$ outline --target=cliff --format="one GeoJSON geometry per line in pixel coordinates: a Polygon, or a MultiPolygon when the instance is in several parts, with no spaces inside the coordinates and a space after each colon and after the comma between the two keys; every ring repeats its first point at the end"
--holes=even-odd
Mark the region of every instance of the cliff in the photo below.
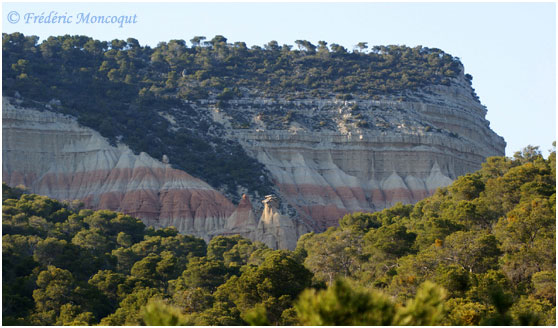
{"type": "MultiPolygon", "coordinates": [[[[200,113],[209,113],[216,124],[221,124],[227,133],[223,138],[237,140],[248,154],[264,165],[271,176],[277,194],[263,199],[264,206],[253,206],[248,196],[244,195],[236,208],[220,191],[183,171],[171,168],[167,154],[159,162],[143,152],[136,156],[126,145],[111,146],[98,132],[82,126],[73,118],[48,111],[39,111],[14,105],[20,101],[6,98],[3,102],[3,180],[12,186],[23,184],[33,192],[61,199],[81,199],[89,208],[117,210],[139,217],[147,224],[157,227],[174,226],[181,232],[193,234],[208,239],[217,234],[239,234],[248,238],[262,241],[271,247],[295,248],[298,236],[309,231],[322,231],[331,226],[335,226],[344,214],[357,211],[377,211],[399,202],[413,203],[433,193],[437,188],[449,185],[456,177],[478,169],[486,157],[504,154],[505,141],[492,131],[484,118],[486,109],[466,94],[471,88],[457,79],[451,87],[438,86],[398,101],[393,99],[344,101],[333,99],[282,100],[258,99],[230,100],[224,109],[217,108],[212,100],[189,105],[200,113]],[[250,121],[249,128],[234,128],[239,115],[250,121]],[[293,113],[287,122],[268,117],[293,113]]],[[[175,125],[182,121],[180,109],[164,116],[175,125]]]]}
{"type": "Polygon", "coordinates": [[[472,89],[462,76],[452,81],[452,86],[437,86],[406,94],[404,100],[399,97],[388,97],[378,100],[356,99],[349,101],[330,99],[283,100],[251,99],[229,101],[226,109],[214,109],[214,118],[229,128],[230,135],[238,140],[248,153],[266,166],[286,203],[292,206],[298,215],[315,230],[320,231],[335,225],[344,214],[356,211],[377,211],[399,202],[410,204],[432,194],[437,188],[446,186],[459,176],[479,169],[486,157],[504,155],[505,141],[491,130],[485,118],[486,109],[471,96],[472,89]],[[250,128],[235,129],[239,117],[251,118],[250,128]],[[288,120],[272,118],[290,113],[288,120]]]}
{"type": "Polygon", "coordinates": [[[73,118],[50,112],[18,107],[4,99],[2,109],[3,127],[2,131],[3,141],[2,153],[3,157],[2,180],[12,186],[23,184],[32,192],[62,200],[82,200],[87,208],[120,211],[141,218],[146,224],[158,227],[175,226],[180,232],[192,234],[208,239],[223,228],[224,223],[234,210],[234,205],[220,193],[206,183],[151,157],[143,152],[136,156],[125,144],[114,148],[96,131],[79,125],[73,118]]]}
{"type": "Polygon", "coordinates": [[[397,46],[375,47],[369,52],[347,52],[342,49],[294,50],[286,46],[248,49],[216,37],[210,44],[189,46],[176,40],[152,48],[139,46],[133,39],[105,44],[86,37],[64,36],[50,38],[40,45],[35,38],[14,34],[4,35],[3,90],[10,98],[3,99],[3,180],[10,185],[25,184],[32,192],[60,199],[81,199],[89,208],[105,208],[129,213],[156,227],[175,226],[180,232],[194,234],[208,239],[217,234],[239,234],[275,247],[293,248],[299,236],[308,231],[322,231],[337,224],[344,214],[357,211],[377,211],[399,202],[414,203],[462,175],[477,170],[487,157],[504,155],[505,141],[488,126],[485,107],[481,104],[459,59],[435,48],[397,46]],[[73,44],[75,48],[60,47],[56,44],[73,44]]]}
{"type": "Polygon", "coordinates": [[[273,206],[266,203],[261,218],[257,219],[248,195],[244,195],[236,208],[226,197],[206,183],[182,171],[171,168],[166,155],[161,162],[144,153],[136,155],[125,145],[112,146],[96,131],[79,125],[74,118],[51,112],[19,107],[16,101],[4,98],[2,110],[3,128],[3,161],[2,180],[12,186],[25,185],[30,192],[48,196],[61,200],[81,200],[87,208],[119,211],[140,218],[145,224],[157,227],[174,226],[181,233],[196,235],[209,241],[213,236],[238,234],[250,239],[261,241],[273,248],[285,248],[294,249],[299,236],[309,231],[307,226],[280,213],[277,208],[277,199],[271,196],[265,198],[274,200],[273,206]]]}

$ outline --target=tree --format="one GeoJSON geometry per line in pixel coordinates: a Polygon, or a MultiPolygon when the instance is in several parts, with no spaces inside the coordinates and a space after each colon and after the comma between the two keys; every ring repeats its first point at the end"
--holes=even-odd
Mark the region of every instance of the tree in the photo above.
{"type": "Polygon", "coordinates": [[[480,172],[483,176],[484,179],[491,178],[495,178],[503,176],[511,167],[512,163],[510,159],[505,157],[488,157],[485,162],[481,164],[482,168],[480,172]]]}
{"type": "Polygon", "coordinates": [[[473,302],[463,298],[451,298],[445,303],[447,312],[444,322],[445,325],[460,326],[468,326],[479,325],[481,320],[486,316],[491,308],[487,305],[477,302],[473,302]]]}
{"type": "Polygon", "coordinates": [[[72,240],[72,243],[76,245],[84,248],[89,250],[94,253],[103,254],[113,248],[113,247],[107,238],[101,233],[99,229],[95,228],[88,230],[83,230],[77,233],[72,240]]]}
{"type": "Polygon", "coordinates": [[[385,325],[435,325],[440,323],[443,318],[445,291],[431,282],[427,282],[420,286],[416,296],[404,307],[396,307],[387,296],[379,292],[358,287],[345,280],[336,280],[334,284],[330,285],[327,290],[317,291],[311,289],[304,292],[300,297],[295,306],[300,322],[304,325],[372,325],[376,326],[385,325]]]}
{"type": "Polygon", "coordinates": [[[545,299],[554,305],[556,304],[556,274],[554,270],[552,271],[542,271],[535,273],[532,277],[532,281],[535,291],[534,296],[538,298],[545,299]]]}
{"type": "Polygon", "coordinates": [[[346,229],[350,228],[357,231],[367,232],[372,228],[379,228],[382,224],[378,221],[378,217],[377,213],[369,213],[355,212],[350,214],[346,214],[339,222],[339,224],[342,229],[346,229]]]}
{"type": "Polygon", "coordinates": [[[445,290],[431,282],[427,281],[420,286],[415,297],[403,308],[398,311],[395,315],[394,320],[394,325],[415,325],[428,326],[436,325],[442,321],[444,313],[444,302],[446,295],[445,290]]]}
{"type": "Polygon", "coordinates": [[[58,268],[54,266],[48,266],[47,269],[39,273],[36,283],[38,288],[33,291],[33,297],[38,315],[36,316],[42,320],[38,322],[54,324],[57,317],[59,316],[62,305],[72,302],[72,292],[75,286],[73,276],[69,271],[58,268]]]}
{"type": "Polygon", "coordinates": [[[510,279],[516,283],[527,283],[532,275],[538,271],[554,269],[554,265],[556,257],[554,245],[555,241],[555,205],[540,196],[522,202],[508,213],[507,217],[501,218],[494,228],[494,233],[502,243],[502,247],[505,253],[502,263],[502,267],[510,279]]]}
{"type": "Polygon", "coordinates": [[[7,200],[8,199],[19,199],[26,191],[24,186],[20,186],[16,187],[13,188],[9,186],[4,182],[2,182],[2,200],[3,202],[7,200]]]}
{"type": "Polygon", "coordinates": [[[240,312],[235,306],[231,306],[230,302],[215,302],[215,304],[210,308],[199,314],[193,315],[196,325],[213,326],[221,325],[220,326],[246,325],[246,323],[240,316],[240,312]]]}
{"type": "Polygon", "coordinates": [[[202,41],[206,39],[206,37],[204,36],[196,36],[189,41],[191,42],[193,47],[200,47],[202,41]]]}
{"type": "Polygon", "coordinates": [[[136,325],[145,324],[143,321],[143,317],[142,308],[152,299],[158,299],[162,298],[161,292],[154,288],[150,288],[138,288],[128,295],[120,302],[119,307],[114,313],[102,319],[100,323],[102,325],[136,325]]]}
{"type": "Polygon", "coordinates": [[[117,244],[123,247],[129,247],[133,244],[132,239],[132,237],[128,234],[122,231],[118,233],[117,238],[117,244]]]}
{"type": "Polygon", "coordinates": [[[116,267],[118,272],[129,273],[131,269],[134,264],[140,257],[139,255],[134,252],[131,248],[120,247],[112,251],[112,255],[117,259],[117,263],[116,267]]]}
{"type": "Polygon", "coordinates": [[[325,41],[318,41],[318,44],[317,49],[318,53],[322,58],[327,59],[329,55],[329,49],[327,46],[327,42],[325,41]]]}
{"type": "Polygon", "coordinates": [[[339,54],[343,54],[347,53],[347,52],[346,48],[338,44],[334,43],[333,42],[330,46],[331,49],[334,53],[339,54]]]}
{"type": "Polygon", "coordinates": [[[143,240],[144,231],[146,227],[144,223],[140,220],[129,215],[126,215],[122,213],[118,213],[115,217],[110,220],[110,235],[117,235],[123,232],[130,236],[131,242],[135,243],[143,240]]]}
{"type": "Polygon", "coordinates": [[[123,295],[126,290],[125,288],[126,276],[120,273],[117,273],[110,270],[99,270],[94,276],[89,279],[88,284],[96,288],[103,294],[107,297],[107,299],[112,307],[116,307],[119,301],[121,301],[123,295]]]}
{"type": "Polygon", "coordinates": [[[465,200],[469,201],[479,197],[480,193],[484,190],[485,186],[483,182],[480,174],[474,173],[476,174],[467,174],[456,179],[448,189],[451,193],[453,198],[456,200],[465,200]]]}
{"type": "Polygon", "coordinates": [[[179,308],[174,307],[167,304],[160,300],[152,300],[143,308],[142,313],[142,318],[144,323],[149,326],[173,326],[194,325],[194,323],[182,314],[179,308]]]}
{"type": "MultiPolygon", "coordinates": [[[[415,253],[413,246],[416,238],[416,234],[408,231],[406,227],[399,223],[394,223],[375,229],[370,229],[363,238],[363,244],[364,254],[367,260],[362,262],[363,267],[362,271],[364,275],[361,279],[370,279],[375,280],[394,270],[397,266],[397,259],[405,255],[415,253]]],[[[382,286],[385,282],[378,281],[382,286]]]]}
{"type": "Polygon", "coordinates": [[[155,270],[162,281],[165,282],[169,280],[177,278],[180,274],[183,269],[183,265],[176,257],[173,252],[167,251],[162,251],[160,257],[161,255],[161,260],[157,264],[155,270]]]}
{"type": "Polygon", "coordinates": [[[339,325],[347,326],[354,325],[365,325],[382,326],[391,324],[395,313],[395,307],[388,297],[380,293],[367,290],[361,287],[358,287],[346,280],[339,279],[332,283],[327,290],[317,291],[313,289],[309,289],[303,292],[300,297],[295,306],[300,322],[304,325],[326,325],[330,326],[339,325]]]}
{"type": "Polygon", "coordinates": [[[529,145],[528,146],[524,148],[520,151],[515,152],[513,156],[514,160],[522,164],[524,164],[528,162],[532,162],[537,159],[541,159],[542,157],[541,150],[540,152],[539,146],[535,146],[529,145]]]}
{"type": "Polygon", "coordinates": [[[359,42],[355,47],[355,49],[358,49],[361,53],[365,52],[365,51],[368,47],[368,42],[359,42]]]}
{"type": "Polygon", "coordinates": [[[469,272],[462,267],[454,264],[448,265],[441,265],[437,267],[434,276],[434,281],[448,292],[448,295],[453,298],[457,298],[465,295],[466,291],[470,288],[471,282],[471,278],[469,272]]]}
{"type": "Polygon", "coordinates": [[[117,217],[117,213],[107,210],[99,210],[101,211],[96,211],[84,219],[84,222],[88,224],[90,228],[94,229],[98,229],[98,231],[105,233],[111,233],[111,223],[110,225],[111,220],[117,217]]]}
{"type": "Polygon", "coordinates": [[[229,250],[224,252],[222,256],[223,258],[224,265],[233,270],[247,264],[251,256],[255,251],[259,250],[268,249],[266,245],[260,242],[256,242],[252,243],[249,239],[239,239],[237,243],[229,250]]]}
{"type": "Polygon", "coordinates": [[[546,300],[538,300],[524,295],[520,297],[519,301],[515,302],[510,309],[510,314],[513,319],[515,324],[523,326],[533,326],[537,325],[554,326],[556,323],[556,309],[551,303],[546,300]]]}
{"type": "Polygon", "coordinates": [[[172,299],[174,304],[182,308],[184,312],[188,313],[192,313],[201,312],[208,309],[212,307],[214,302],[214,298],[211,292],[204,288],[198,287],[187,288],[185,289],[178,288],[171,282],[170,292],[172,295],[172,299]]]}
{"type": "Polygon", "coordinates": [[[279,46],[277,41],[274,40],[269,42],[265,45],[264,44],[264,49],[274,52],[276,52],[280,51],[280,46],[279,46]]]}
{"type": "Polygon", "coordinates": [[[222,261],[224,259],[223,256],[224,253],[229,251],[242,240],[247,240],[239,235],[234,235],[232,236],[217,236],[211,239],[207,247],[207,254],[208,258],[222,261]]]}
{"type": "Polygon", "coordinates": [[[162,279],[156,269],[158,264],[161,259],[159,255],[151,253],[139,261],[138,261],[132,266],[131,273],[132,276],[142,279],[151,280],[154,284],[155,282],[162,279]]]}
{"type": "Polygon", "coordinates": [[[444,242],[440,256],[450,263],[454,263],[460,266],[467,271],[477,273],[486,272],[487,270],[496,268],[498,263],[498,258],[501,253],[497,240],[493,235],[486,233],[479,233],[475,231],[463,232],[459,231],[447,237],[444,242]]]}
{"type": "Polygon", "coordinates": [[[281,319],[283,312],[291,306],[293,301],[305,288],[310,286],[312,274],[290,254],[286,251],[274,251],[266,254],[265,259],[259,266],[248,266],[239,277],[234,276],[218,288],[215,295],[218,302],[214,304],[214,308],[225,302],[229,302],[236,306],[242,315],[252,311],[259,305],[265,307],[268,323],[277,324],[281,319]]]}
{"type": "Polygon", "coordinates": [[[201,258],[192,258],[188,264],[187,269],[183,272],[181,276],[174,284],[176,289],[183,290],[190,288],[195,288],[199,287],[204,288],[211,292],[214,292],[216,288],[224,283],[228,278],[228,271],[222,261],[214,260],[203,257],[201,258]]]}
{"type": "Polygon", "coordinates": [[[34,260],[45,266],[53,265],[61,268],[65,268],[69,269],[74,267],[77,265],[74,261],[79,258],[79,250],[74,246],[63,240],[50,237],[38,242],[34,250],[33,256],[34,260]]]}
{"type": "Polygon", "coordinates": [[[303,49],[307,52],[311,54],[314,54],[316,51],[316,46],[314,45],[310,42],[306,40],[296,40],[295,42],[301,51],[303,49]]]}
{"type": "Polygon", "coordinates": [[[315,235],[305,241],[304,248],[307,254],[304,264],[314,273],[316,277],[331,284],[338,276],[349,277],[358,274],[362,260],[362,235],[348,230],[343,230],[332,228],[323,233],[315,235]]]}
{"type": "Polygon", "coordinates": [[[228,39],[221,35],[216,35],[213,39],[208,42],[214,47],[221,44],[226,44],[227,40],[228,39]]]}
{"type": "Polygon", "coordinates": [[[500,219],[496,227],[496,233],[502,241],[504,249],[509,250],[516,250],[523,246],[532,247],[538,238],[552,238],[554,234],[555,216],[552,210],[552,205],[548,200],[541,197],[537,197],[529,201],[522,202],[516,207],[508,213],[507,217],[500,219]]]}
{"type": "Polygon", "coordinates": [[[134,38],[129,38],[126,40],[127,46],[128,48],[133,49],[141,48],[141,47],[138,40],[134,38]]]}
{"type": "Polygon", "coordinates": [[[390,258],[396,258],[401,257],[412,252],[412,247],[417,235],[412,232],[408,232],[406,227],[401,224],[395,223],[385,226],[383,226],[377,229],[373,229],[368,232],[364,238],[366,242],[373,250],[368,251],[372,253],[378,251],[390,258]]]}
{"type": "Polygon", "coordinates": [[[70,304],[66,304],[61,306],[60,310],[60,314],[55,324],[61,326],[83,326],[90,325],[94,322],[94,317],[92,313],[83,311],[81,307],[77,305],[70,304]]]}
{"type": "Polygon", "coordinates": [[[111,41],[111,48],[115,50],[119,50],[123,49],[126,45],[126,41],[122,40],[115,39],[111,41]]]}

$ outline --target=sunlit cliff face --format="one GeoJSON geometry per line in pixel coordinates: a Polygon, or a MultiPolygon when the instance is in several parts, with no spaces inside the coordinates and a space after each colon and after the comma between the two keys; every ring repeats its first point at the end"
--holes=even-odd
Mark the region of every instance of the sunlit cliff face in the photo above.
{"type": "MultiPolygon", "coordinates": [[[[490,129],[485,117],[486,109],[471,96],[470,86],[461,75],[449,86],[435,86],[405,95],[404,99],[387,97],[377,100],[359,100],[357,95],[350,101],[331,99],[312,99],[298,100],[247,98],[229,101],[224,108],[216,108],[212,100],[198,102],[192,109],[205,113],[226,129],[225,138],[237,140],[249,155],[262,163],[269,172],[275,194],[271,199],[245,189],[253,197],[244,197],[237,207],[220,192],[186,172],[171,167],[173,154],[167,154],[159,161],[145,153],[135,154],[125,145],[112,146],[96,131],[80,126],[75,119],[55,113],[20,107],[17,100],[5,98],[3,102],[3,180],[12,186],[23,184],[32,192],[63,200],[80,199],[89,208],[121,211],[141,218],[145,223],[158,227],[175,226],[180,232],[192,234],[208,239],[216,235],[238,233],[251,239],[264,241],[269,247],[294,248],[299,236],[309,231],[321,231],[336,224],[344,214],[357,211],[377,211],[399,202],[413,203],[433,193],[437,188],[449,185],[456,177],[478,169],[486,157],[504,154],[505,142],[490,129]]],[[[172,113],[164,113],[172,128],[179,128],[172,113]]]]}

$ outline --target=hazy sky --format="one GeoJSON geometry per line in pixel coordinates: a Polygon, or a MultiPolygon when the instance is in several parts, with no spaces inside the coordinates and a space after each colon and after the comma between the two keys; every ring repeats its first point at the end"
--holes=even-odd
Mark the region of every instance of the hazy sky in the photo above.
{"type": "Polygon", "coordinates": [[[243,41],[250,45],[262,45],[272,40],[292,45],[296,39],[309,40],[315,44],[320,40],[343,45],[351,50],[359,41],[367,42],[371,45],[404,44],[412,47],[418,45],[439,48],[461,59],[467,72],[474,76],[473,85],[482,102],[488,109],[487,117],[493,130],[507,140],[506,154],[510,155],[527,145],[540,145],[545,155],[556,137],[556,8],[555,3],[274,3],[51,3],[3,3],[3,33],[20,32],[45,38],[51,35],[81,34],[104,40],[135,38],[143,45],[155,46],[158,42],[173,39],[190,39],[198,34],[210,38],[218,34],[224,35],[230,42],[243,41]],[[94,15],[136,15],[136,24],[76,24],[78,13],[94,15]],[[73,16],[72,23],[42,24],[25,24],[26,14],[47,16],[52,10],[61,15],[73,16]]]}

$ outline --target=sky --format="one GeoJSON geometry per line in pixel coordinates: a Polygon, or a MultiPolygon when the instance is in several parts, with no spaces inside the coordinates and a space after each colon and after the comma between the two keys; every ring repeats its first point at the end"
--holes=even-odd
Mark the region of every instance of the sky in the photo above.
{"type": "Polygon", "coordinates": [[[487,117],[493,130],[506,139],[508,156],[528,145],[540,146],[545,157],[556,138],[556,3],[542,3],[301,3],[46,3],[6,3],[2,5],[2,33],[22,32],[26,35],[36,35],[43,39],[51,35],[78,34],[104,40],[135,38],[143,45],[156,46],[158,42],[174,39],[190,40],[194,36],[205,36],[209,39],[216,35],[224,35],[229,42],[244,41],[249,45],[263,45],[272,40],[293,46],[295,40],[302,39],[316,44],[319,40],[340,44],[351,50],[357,42],[367,42],[370,46],[391,44],[437,48],[461,59],[466,72],[473,76],[473,86],[488,111],[487,117]],[[116,16],[114,24],[84,23],[77,24],[80,13],[84,18],[88,13],[92,16],[116,16]],[[71,23],[38,23],[41,16],[47,17],[52,11],[54,15],[72,16],[71,23]],[[116,22],[120,16],[128,16],[129,24],[116,22]]]}

